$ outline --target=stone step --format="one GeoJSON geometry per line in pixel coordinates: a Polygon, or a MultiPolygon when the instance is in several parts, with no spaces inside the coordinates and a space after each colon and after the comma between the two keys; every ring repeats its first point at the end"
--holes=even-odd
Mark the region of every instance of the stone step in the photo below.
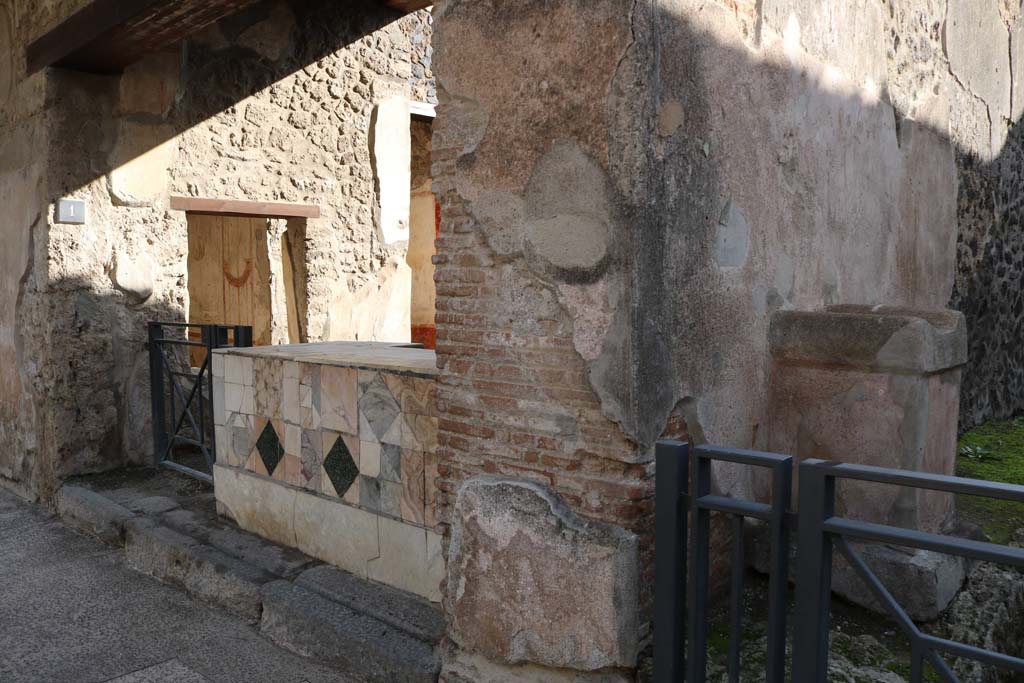
{"type": "Polygon", "coordinates": [[[82,532],[96,537],[106,543],[117,545],[123,543],[125,522],[134,517],[135,513],[104,496],[87,488],[65,484],[57,492],[55,498],[56,511],[65,524],[82,532]]]}
{"type": "Polygon", "coordinates": [[[441,666],[437,648],[446,627],[439,607],[419,597],[351,575],[335,567],[324,565],[296,550],[267,541],[245,531],[217,515],[212,502],[199,497],[186,499],[149,490],[98,490],[66,483],[57,495],[57,511],[68,524],[113,544],[123,544],[128,566],[183,589],[204,602],[218,605],[252,624],[258,624],[264,635],[291,651],[320,661],[364,682],[435,683],[441,666]]]}
{"type": "MultiPolygon", "coordinates": [[[[319,660],[366,683],[436,683],[440,670],[440,658],[435,644],[410,636],[406,629],[396,627],[368,614],[354,610],[319,593],[292,582],[280,580],[267,583],[262,588],[263,608],[261,631],[274,642],[298,654],[319,660]]],[[[363,590],[376,591],[376,585],[368,584],[363,590]]]]}
{"type": "Polygon", "coordinates": [[[301,572],[319,562],[295,549],[279,545],[242,530],[232,523],[218,516],[214,510],[196,510],[176,509],[158,515],[161,524],[193,538],[241,561],[254,566],[279,578],[293,578],[301,572]]]}
{"type": "Polygon", "coordinates": [[[202,543],[196,539],[159,524],[151,519],[139,517],[128,521],[126,525],[125,554],[128,565],[137,571],[147,574],[167,583],[181,587],[200,600],[213,603],[254,624],[259,621],[262,609],[260,586],[278,577],[202,543]]]}
{"type": "Polygon", "coordinates": [[[421,598],[385,585],[364,580],[332,566],[322,565],[305,570],[295,579],[295,583],[328,599],[346,606],[355,611],[365,614],[402,631],[408,635],[428,643],[439,643],[445,633],[445,622],[441,610],[433,604],[421,598]]]}

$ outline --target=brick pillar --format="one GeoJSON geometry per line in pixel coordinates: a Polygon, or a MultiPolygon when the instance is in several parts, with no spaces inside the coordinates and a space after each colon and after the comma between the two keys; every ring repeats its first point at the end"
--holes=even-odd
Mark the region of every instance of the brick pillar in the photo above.
{"type": "Polygon", "coordinates": [[[653,485],[650,444],[638,445],[619,424],[629,410],[594,387],[599,358],[614,339],[610,300],[621,303],[625,268],[614,244],[626,201],[612,189],[624,156],[609,146],[616,125],[607,109],[631,41],[631,0],[518,3],[515,12],[481,3],[453,3],[435,8],[435,57],[440,103],[433,141],[434,187],[442,209],[436,257],[439,440],[438,491],[441,526],[449,532],[449,571],[446,605],[452,625],[444,675],[447,680],[568,680],[571,671],[600,680],[618,680],[635,668],[645,629],[643,603],[649,602],[653,485]]]}

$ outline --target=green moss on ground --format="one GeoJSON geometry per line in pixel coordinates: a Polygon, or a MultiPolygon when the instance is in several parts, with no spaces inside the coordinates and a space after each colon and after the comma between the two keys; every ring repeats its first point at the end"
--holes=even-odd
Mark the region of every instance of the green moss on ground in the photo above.
{"type": "MultiPolygon", "coordinates": [[[[987,423],[964,434],[958,443],[957,471],[959,476],[1024,485],[1024,417],[1011,420],[987,423]]],[[[981,527],[993,542],[1004,544],[1012,540],[1017,532],[1024,528],[1024,504],[976,497],[958,496],[957,506],[964,519],[981,527]]]]}

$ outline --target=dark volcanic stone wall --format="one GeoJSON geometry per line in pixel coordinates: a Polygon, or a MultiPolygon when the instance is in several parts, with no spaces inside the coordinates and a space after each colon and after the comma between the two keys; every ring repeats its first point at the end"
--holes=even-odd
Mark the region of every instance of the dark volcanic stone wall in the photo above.
{"type": "Polygon", "coordinates": [[[998,158],[986,165],[964,154],[958,160],[961,171],[958,201],[959,225],[957,275],[950,307],[963,311],[967,319],[969,339],[969,358],[962,385],[960,426],[963,431],[991,419],[1009,418],[1024,410],[1024,226],[1024,127],[1018,124],[1014,127],[998,158]]]}

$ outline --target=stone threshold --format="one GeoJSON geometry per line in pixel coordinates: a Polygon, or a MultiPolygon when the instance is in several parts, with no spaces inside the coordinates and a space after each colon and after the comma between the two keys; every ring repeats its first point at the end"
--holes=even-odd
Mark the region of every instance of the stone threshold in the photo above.
{"type": "Polygon", "coordinates": [[[56,495],[56,509],[64,524],[125,550],[125,563],[135,570],[182,589],[199,600],[220,607],[258,628],[264,636],[294,653],[322,662],[362,682],[435,683],[440,669],[439,645],[446,627],[439,607],[417,596],[355,576],[289,548],[250,534],[216,514],[214,496],[209,487],[174,473],[148,470],[119,475],[92,477],[66,482],[56,495]]]}

